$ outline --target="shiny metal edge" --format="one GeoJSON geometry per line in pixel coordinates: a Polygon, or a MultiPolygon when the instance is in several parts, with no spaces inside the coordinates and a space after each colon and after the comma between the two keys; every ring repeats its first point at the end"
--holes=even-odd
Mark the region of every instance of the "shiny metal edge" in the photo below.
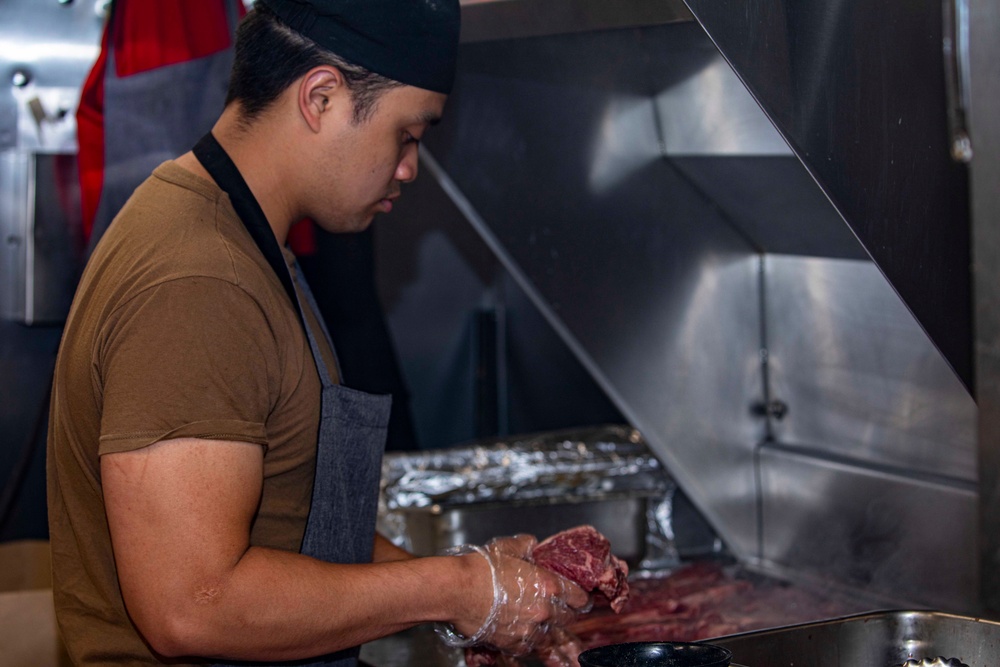
{"type": "Polygon", "coordinates": [[[714,638],[710,642],[730,649],[739,663],[753,667],[780,667],[802,665],[814,667],[839,667],[843,665],[897,665],[909,658],[919,659],[940,656],[961,657],[963,662],[976,666],[994,664],[997,644],[1000,639],[1000,623],[985,619],[920,608],[891,608],[883,610],[714,638]]]}
{"type": "Polygon", "coordinates": [[[969,121],[976,148],[970,171],[971,180],[975,330],[975,369],[978,404],[978,440],[980,487],[980,600],[988,611],[1000,612],[1000,464],[1000,185],[1000,121],[996,108],[1000,100],[1000,42],[996,37],[1000,32],[1000,3],[996,0],[971,2],[970,43],[972,96],[969,121]]]}

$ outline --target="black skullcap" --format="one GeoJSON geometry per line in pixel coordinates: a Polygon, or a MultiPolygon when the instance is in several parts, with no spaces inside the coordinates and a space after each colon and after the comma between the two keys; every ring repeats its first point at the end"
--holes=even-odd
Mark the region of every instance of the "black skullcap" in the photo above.
{"type": "Polygon", "coordinates": [[[445,94],[449,93],[453,84],[460,24],[459,0],[256,0],[267,6],[289,27],[350,62],[402,83],[445,94]]]}

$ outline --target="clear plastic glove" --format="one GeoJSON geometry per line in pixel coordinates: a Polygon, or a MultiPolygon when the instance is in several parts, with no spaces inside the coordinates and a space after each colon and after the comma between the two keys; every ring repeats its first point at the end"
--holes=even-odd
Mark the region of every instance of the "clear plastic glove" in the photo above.
{"type": "Polygon", "coordinates": [[[545,645],[538,648],[537,653],[539,658],[545,667],[579,667],[578,658],[584,647],[577,636],[562,627],[553,627],[545,639],[545,645]]]}
{"type": "Polygon", "coordinates": [[[439,634],[448,645],[460,647],[486,646],[510,655],[520,656],[529,654],[536,646],[546,644],[545,637],[554,628],[563,629],[572,622],[580,611],[589,607],[590,596],[573,583],[546,569],[537,567],[527,560],[537,540],[529,534],[493,539],[483,547],[466,545],[447,550],[447,554],[458,555],[477,553],[485,559],[490,566],[493,588],[493,599],[490,611],[478,631],[470,636],[464,636],[452,627],[446,626],[438,628],[439,634]]]}

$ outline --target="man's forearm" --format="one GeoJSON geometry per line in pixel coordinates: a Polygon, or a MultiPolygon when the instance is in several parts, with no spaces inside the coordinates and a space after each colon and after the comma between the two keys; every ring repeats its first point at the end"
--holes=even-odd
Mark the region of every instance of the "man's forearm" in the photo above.
{"type": "Polygon", "coordinates": [[[372,561],[376,563],[411,559],[415,556],[407,551],[395,545],[388,539],[377,533],[375,537],[372,561]]]}
{"type": "MultiPolygon", "coordinates": [[[[172,656],[186,655],[253,660],[291,660],[329,653],[397,632],[425,621],[448,621],[459,616],[485,618],[491,596],[486,589],[470,595],[470,590],[490,585],[488,566],[479,556],[410,559],[367,565],[327,564],[298,554],[262,548],[250,548],[223,581],[207,583],[198,590],[176,593],[164,618],[147,620],[150,624],[165,621],[164,627],[155,627],[148,638],[157,650],[172,656]],[[485,605],[482,610],[467,608],[476,604],[485,605]]],[[[141,630],[147,631],[140,619],[136,619],[141,630]]]]}
{"type": "MultiPolygon", "coordinates": [[[[261,498],[263,450],[251,443],[178,439],[154,444],[139,450],[105,455],[101,460],[101,478],[119,585],[129,615],[152,649],[164,655],[272,661],[306,658],[353,646],[421,622],[444,620],[473,633],[488,613],[493,597],[490,567],[481,556],[414,559],[372,564],[346,565],[325,563],[293,552],[249,546],[250,529],[261,498]]],[[[380,539],[379,557],[390,553],[380,539]]]]}

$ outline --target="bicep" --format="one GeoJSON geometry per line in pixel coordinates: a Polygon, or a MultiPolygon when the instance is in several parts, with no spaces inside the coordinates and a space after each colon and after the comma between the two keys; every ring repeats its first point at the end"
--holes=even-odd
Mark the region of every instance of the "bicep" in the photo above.
{"type": "Polygon", "coordinates": [[[122,596],[137,625],[159,622],[191,601],[207,601],[224,589],[227,577],[248,548],[251,524],[260,500],[262,485],[263,447],[251,443],[175,438],[133,451],[106,454],[101,457],[101,480],[122,596]]]}
{"type": "Polygon", "coordinates": [[[104,327],[95,354],[95,384],[101,401],[101,455],[140,449],[160,440],[193,437],[226,439],[266,444],[266,423],[281,393],[282,365],[278,341],[258,302],[239,287],[217,279],[189,279],[168,282],[142,292],[122,306],[104,327]]]}

